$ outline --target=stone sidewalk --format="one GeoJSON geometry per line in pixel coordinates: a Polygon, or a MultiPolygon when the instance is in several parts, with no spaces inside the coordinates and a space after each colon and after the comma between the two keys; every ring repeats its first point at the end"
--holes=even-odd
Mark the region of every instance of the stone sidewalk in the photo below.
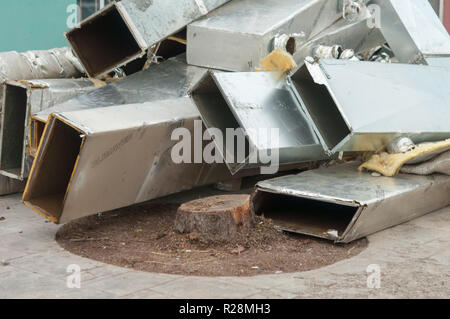
{"type": "Polygon", "coordinates": [[[54,239],[59,226],[47,222],[41,217],[27,209],[20,201],[20,194],[0,198],[0,217],[6,218],[0,222],[0,298],[420,298],[450,298],[450,207],[407,223],[381,232],[369,237],[369,247],[359,255],[352,258],[317,270],[291,274],[279,274],[240,278],[216,277],[218,278],[191,277],[140,272],[104,264],[72,255],[58,246],[54,239]],[[81,288],[67,288],[67,267],[73,263],[81,267],[81,288]],[[367,284],[368,275],[367,270],[368,265],[379,265],[381,272],[381,289],[368,289],[367,284]]]}

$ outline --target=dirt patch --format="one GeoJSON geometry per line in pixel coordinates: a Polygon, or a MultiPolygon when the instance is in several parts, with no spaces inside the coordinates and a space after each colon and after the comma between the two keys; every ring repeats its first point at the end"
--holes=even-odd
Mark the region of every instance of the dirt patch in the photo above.
{"type": "Polygon", "coordinates": [[[347,245],[335,245],[328,241],[281,232],[275,229],[270,220],[257,216],[256,227],[241,233],[232,243],[206,242],[195,234],[178,234],[173,231],[173,225],[178,204],[150,204],[126,208],[81,219],[62,226],[56,236],[57,242],[65,249],[75,254],[106,263],[148,272],[203,276],[245,276],[306,271],[322,267],[356,255],[367,247],[367,240],[363,239],[347,245]]]}

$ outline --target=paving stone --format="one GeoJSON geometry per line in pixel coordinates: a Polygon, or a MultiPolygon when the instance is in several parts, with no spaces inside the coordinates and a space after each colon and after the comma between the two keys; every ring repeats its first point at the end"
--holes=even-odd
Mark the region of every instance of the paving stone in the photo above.
{"type": "Polygon", "coordinates": [[[222,279],[203,277],[186,277],[171,281],[168,283],[153,288],[151,289],[162,294],[170,294],[176,298],[198,299],[209,298],[213,299],[218,298],[244,298],[255,294],[259,292],[258,289],[221,280],[222,279]]]}
{"type": "Polygon", "coordinates": [[[20,258],[11,261],[10,265],[16,268],[56,278],[67,277],[69,273],[67,271],[68,266],[74,264],[79,266],[82,272],[83,271],[87,270],[104,265],[99,262],[83,258],[74,255],[66,256],[62,256],[59,254],[49,250],[47,253],[20,258]]]}
{"type": "Polygon", "coordinates": [[[0,298],[420,298],[450,298],[450,244],[450,207],[373,235],[369,237],[369,247],[357,256],[320,269],[294,274],[282,274],[251,277],[216,277],[191,277],[146,273],[104,264],[73,255],[63,249],[55,242],[54,237],[60,226],[45,222],[43,218],[32,212],[20,203],[20,195],[14,195],[0,198],[0,216],[6,216],[5,220],[0,222],[0,262],[7,261],[9,265],[0,267],[0,298]],[[79,264],[82,269],[81,289],[68,289],[66,282],[68,274],[66,271],[68,264],[79,264]],[[381,289],[371,289],[367,287],[367,266],[372,263],[379,264],[381,268],[381,289]]]}
{"type": "Polygon", "coordinates": [[[134,271],[109,277],[90,280],[85,282],[83,285],[85,287],[112,293],[119,296],[128,295],[146,289],[154,288],[156,286],[164,284],[173,281],[178,278],[177,276],[158,274],[153,274],[134,271]]]}
{"type": "Polygon", "coordinates": [[[119,297],[126,299],[166,299],[171,298],[170,295],[164,295],[154,291],[150,289],[145,289],[133,293],[121,296],[119,297]]]}

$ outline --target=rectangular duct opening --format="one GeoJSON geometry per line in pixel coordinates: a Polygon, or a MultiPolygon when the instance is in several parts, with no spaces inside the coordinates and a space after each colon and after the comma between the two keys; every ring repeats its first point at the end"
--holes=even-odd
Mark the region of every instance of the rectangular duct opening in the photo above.
{"type": "Polygon", "coordinates": [[[347,136],[351,133],[351,132],[329,92],[326,86],[318,84],[314,81],[305,64],[292,76],[292,80],[301,98],[303,103],[321,135],[329,150],[331,150],[335,147],[347,136]]]}
{"type": "Polygon", "coordinates": [[[25,125],[27,110],[27,90],[22,87],[7,84],[5,87],[5,91],[2,124],[3,122],[2,133],[1,156],[0,165],[1,170],[16,176],[20,176],[21,175],[24,152],[25,125]]]}
{"type": "Polygon", "coordinates": [[[113,5],[86,22],[79,28],[75,28],[67,32],[66,36],[72,47],[82,62],[90,76],[95,77],[113,69],[134,57],[141,54],[142,51],[135,38],[131,32],[128,25],[125,21],[115,5],[113,5]]]}
{"type": "Polygon", "coordinates": [[[32,118],[31,120],[30,127],[30,153],[31,155],[35,155],[39,146],[41,139],[43,135],[46,123],[41,121],[37,119],[32,118]]]}
{"type": "Polygon", "coordinates": [[[357,206],[349,206],[326,202],[318,200],[280,194],[270,192],[258,191],[253,200],[253,206],[257,215],[262,215],[266,218],[272,219],[276,226],[286,231],[311,235],[318,237],[336,240],[335,235],[342,236],[354,217],[358,210],[357,206]]]}
{"type": "MultiPolygon", "coordinates": [[[[249,155],[250,149],[249,143],[247,137],[245,140],[245,148],[244,159],[238,157],[237,151],[237,147],[231,148],[231,143],[227,143],[226,136],[227,129],[238,129],[240,126],[218,87],[210,73],[201,80],[197,86],[191,93],[191,95],[200,113],[204,123],[207,129],[216,128],[222,132],[223,136],[223,144],[222,155],[225,157],[228,153],[229,158],[233,158],[233,161],[227,161],[227,164],[233,167],[239,167],[238,163],[241,163],[245,161],[249,155]]],[[[238,145],[237,137],[234,137],[234,145],[238,145]]],[[[235,173],[234,168],[233,169],[232,173],[235,173]]]]}
{"type": "Polygon", "coordinates": [[[70,183],[71,177],[75,167],[82,143],[80,132],[56,118],[49,122],[49,126],[44,134],[45,143],[37,156],[35,166],[32,172],[32,183],[29,184],[24,195],[24,202],[35,209],[57,222],[61,214],[63,208],[65,196],[70,183]]]}

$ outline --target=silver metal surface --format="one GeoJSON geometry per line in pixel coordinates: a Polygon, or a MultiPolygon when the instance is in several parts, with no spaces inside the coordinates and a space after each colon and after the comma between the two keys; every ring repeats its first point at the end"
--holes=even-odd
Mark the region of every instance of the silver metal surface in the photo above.
{"type": "Polygon", "coordinates": [[[290,53],[295,55],[296,50],[307,41],[318,34],[338,20],[342,14],[338,9],[338,1],[320,0],[241,0],[230,2],[204,18],[188,25],[187,44],[187,60],[189,64],[218,69],[234,71],[251,71],[258,66],[260,61],[274,49],[274,43],[282,36],[288,39],[284,48],[290,53]]]}
{"type": "Polygon", "coordinates": [[[450,205],[450,177],[443,175],[419,176],[401,174],[395,177],[375,177],[368,173],[359,173],[356,165],[348,164],[309,171],[296,175],[287,176],[261,182],[257,184],[255,192],[252,198],[252,204],[256,213],[272,219],[276,226],[286,231],[304,234],[327,239],[337,242],[347,243],[385,229],[408,221],[444,207],[450,205]]]}
{"type": "Polygon", "coordinates": [[[4,86],[4,105],[1,114],[0,143],[0,174],[13,178],[21,180],[25,179],[28,175],[32,160],[28,155],[27,149],[30,143],[29,138],[29,125],[31,115],[77,96],[85,94],[95,89],[94,83],[87,79],[50,79],[46,80],[36,80],[8,81],[4,86]]]}
{"type": "MultiPolygon", "coordinates": [[[[200,120],[199,113],[190,98],[176,99],[52,114],[47,125],[42,142],[32,168],[23,198],[26,205],[56,223],[63,223],[82,217],[131,205],[203,185],[211,184],[233,178],[224,164],[188,163],[175,164],[171,157],[172,147],[179,142],[171,139],[174,128],[186,128],[193,134],[195,120],[200,120]]],[[[256,172],[245,172],[250,175],[256,172]]]]}
{"type": "Polygon", "coordinates": [[[442,140],[450,137],[450,80],[450,68],[393,63],[383,63],[334,60],[321,60],[316,63],[305,62],[291,77],[292,85],[296,87],[296,95],[313,126],[325,150],[330,154],[345,151],[379,151],[398,137],[409,137],[415,143],[442,140]]]}
{"type": "Polygon", "coordinates": [[[236,129],[241,128],[245,131],[249,145],[245,158],[239,158],[238,147],[226,148],[232,144],[216,145],[230,170],[234,175],[239,169],[263,165],[259,162],[253,162],[249,160],[252,155],[262,152],[278,152],[280,164],[296,163],[308,161],[320,160],[326,158],[317,138],[286,80],[286,75],[280,72],[254,72],[232,73],[209,71],[203,78],[191,91],[191,95],[196,104],[205,125],[208,129],[215,128],[219,129],[226,138],[226,129],[236,129]],[[274,129],[278,130],[279,140],[272,139],[270,132],[274,129]]]}
{"type": "Polygon", "coordinates": [[[372,0],[370,4],[379,5],[379,10],[380,24],[381,31],[400,62],[407,63],[427,64],[426,57],[450,56],[450,37],[447,31],[433,9],[428,0],[416,0],[412,1],[396,0],[372,0]]]}
{"type": "Polygon", "coordinates": [[[126,104],[142,103],[151,101],[168,99],[186,96],[188,91],[203,75],[208,70],[193,66],[188,66],[185,61],[185,55],[183,54],[156,65],[152,65],[150,69],[136,73],[116,82],[111,83],[106,86],[75,98],[33,115],[30,130],[31,142],[35,141],[32,145],[32,149],[37,150],[36,141],[40,141],[39,137],[34,135],[38,126],[43,126],[51,113],[72,111],[126,104]]]}
{"type": "Polygon", "coordinates": [[[190,23],[229,1],[229,0],[124,0],[113,3],[102,10],[81,22],[81,24],[66,33],[66,37],[88,73],[92,77],[98,77],[106,74],[145,54],[146,50],[162,40],[182,29],[190,23]]]}

